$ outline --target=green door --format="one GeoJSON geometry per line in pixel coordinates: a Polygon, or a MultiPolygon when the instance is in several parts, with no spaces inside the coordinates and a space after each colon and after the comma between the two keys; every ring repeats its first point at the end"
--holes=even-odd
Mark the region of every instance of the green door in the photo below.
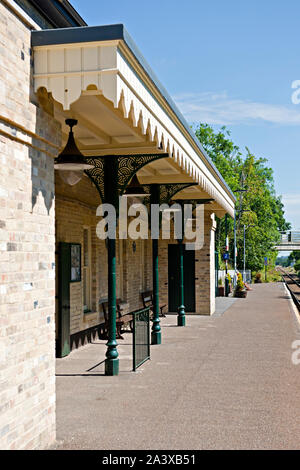
{"type": "MultiPolygon", "coordinates": [[[[168,247],[168,298],[169,310],[171,312],[176,312],[180,304],[180,249],[179,244],[170,244],[168,247]]],[[[184,250],[184,303],[186,312],[195,312],[195,250],[184,250]]]]}
{"type": "Polygon", "coordinates": [[[58,332],[56,353],[57,357],[62,357],[67,356],[70,352],[70,285],[71,251],[69,243],[60,242],[59,246],[58,257],[58,332]]]}

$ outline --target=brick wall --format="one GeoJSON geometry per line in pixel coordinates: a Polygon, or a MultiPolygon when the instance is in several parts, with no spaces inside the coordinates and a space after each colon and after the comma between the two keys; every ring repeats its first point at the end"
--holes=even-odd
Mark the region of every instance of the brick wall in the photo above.
{"type": "MultiPolygon", "coordinates": [[[[66,187],[57,176],[56,183],[56,247],[57,251],[59,242],[80,243],[83,251],[83,244],[84,228],[89,228],[91,240],[91,311],[87,313],[83,313],[83,281],[70,283],[70,333],[73,334],[98,324],[103,321],[102,310],[98,308],[99,299],[107,297],[107,252],[104,240],[99,240],[96,234],[96,224],[99,219],[96,218],[96,205],[91,205],[85,202],[80,201],[80,197],[84,198],[83,195],[89,190],[95,191],[94,199],[95,203],[99,197],[95,189],[90,187],[91,183],[86,178],[75,187],[71,188],[66,187]],[[66,195],[69,190],[68,196],[59,194],[64,190],[66,195]]],[[[83,255],[81,258],[83,270],[83,255]]],[[[57,269],[59,261],[57,258],[57,269]]]]}
{"type": "Polygon", "coordinates": [[[196,313],[201,314],[210,315],[214,313],[215,309],[215,233],[214,217],[209,210],[205,210],[204,219],[204,245],[202,249],[196,252],[196,257],[198,261],[195,266],[195,274],[197,279],[195,284],[196,290],[196,313]]]}
{"type": "Polygon", "coordinates": [[[55,292],[54,277],[55,273],[54,184],[53,157],[60,142],[60,130],[53,118],[31,102],[30,30],[0,2],[0,261],[0,449],[32,449],[45,448],[55,440],[55,335],[54,300],[55,292]]]}

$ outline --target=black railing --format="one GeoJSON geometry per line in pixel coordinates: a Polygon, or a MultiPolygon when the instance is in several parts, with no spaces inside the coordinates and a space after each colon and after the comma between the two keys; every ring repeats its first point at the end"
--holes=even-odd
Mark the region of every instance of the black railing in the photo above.
{"type": "Polygon", "coordinates": [[[133,312],[133,372],[146,361],[150,358],[150,316],[149,312],[150,308],[149,307],[133,312]]]}

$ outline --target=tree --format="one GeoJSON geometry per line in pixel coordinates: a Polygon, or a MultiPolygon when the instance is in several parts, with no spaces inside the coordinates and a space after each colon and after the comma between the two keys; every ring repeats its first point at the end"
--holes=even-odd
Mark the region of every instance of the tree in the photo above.
{"type": "Polygon", "coordinates": [[[292,251],[289,255],[288,259],[289,261],[289,265],[291,265],[293,263],[298,263],[296,262],[300,261],[300,251],[292,251]]]}
{"type": "MultiPolygon", "coordinates": [[[[280,196],[277,196],[274,188],[273,171],[267,164],[267,159],[254,156],[246,146],[244,156],[240,149],[231,139],[229,130],[223,126],[219,131],[215,131],[210,125],[201,123],[193,130],[209,156],[220,172],[226,182],[233,192],[244,187],[247,192],[236,193],[237,200],[236,204],[237,222],[237,247],[238,251],[237,262],[238,268],[243,269],[243,242],[244,226],[248,227],[246,231],[246,262],[247,268],[257,271],[263,268],[265,256],[275,263],[277,252],[272,248],[279,240],[279,231],[287,230],[291,227],[284,217],[284,207],[280,196]]],[[[216,247],[219,252],[224,251],[225,243],[225,223],[224,219],[217,219],[216,247]]],[[[229,223],[229,236],[233,241],[233,221],[229,223]]],[[[233,260],[233,243],[231,243],[231,260],[233,260]]]]}
{"type": "Polygon", "coordinates": [[[291,263],[289,259],[289,256],[279,256],[281,257],[277,257],[276,260],[275,264],[279,266],[286,267],[290,266],[291,263]]]}

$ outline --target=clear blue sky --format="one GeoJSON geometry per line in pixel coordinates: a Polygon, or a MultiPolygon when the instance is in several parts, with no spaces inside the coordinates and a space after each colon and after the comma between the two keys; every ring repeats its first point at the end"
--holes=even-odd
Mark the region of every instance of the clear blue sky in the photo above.
{"type": "Polygon", "coordinates": [[[292,82],[300,78],[300,0],[253,0],[246,2],[238,0],[215,0],[211,2],[200,0],[153,0],[149,2],[134,0],[114,0],[110,2],[97,0],[71,0],[72,4],[89,25],[123,23],[154,71],[175,101],[189,122],[207,122],[217,127],[224,124],[231,130],[233,139],[242,149],[247,145],[256,156],[266,157],[274,171],[276,192],[283,196],[287,218],[292,224],[294,229],[300,229],[300,106],[292,103],[292,82]]]}

